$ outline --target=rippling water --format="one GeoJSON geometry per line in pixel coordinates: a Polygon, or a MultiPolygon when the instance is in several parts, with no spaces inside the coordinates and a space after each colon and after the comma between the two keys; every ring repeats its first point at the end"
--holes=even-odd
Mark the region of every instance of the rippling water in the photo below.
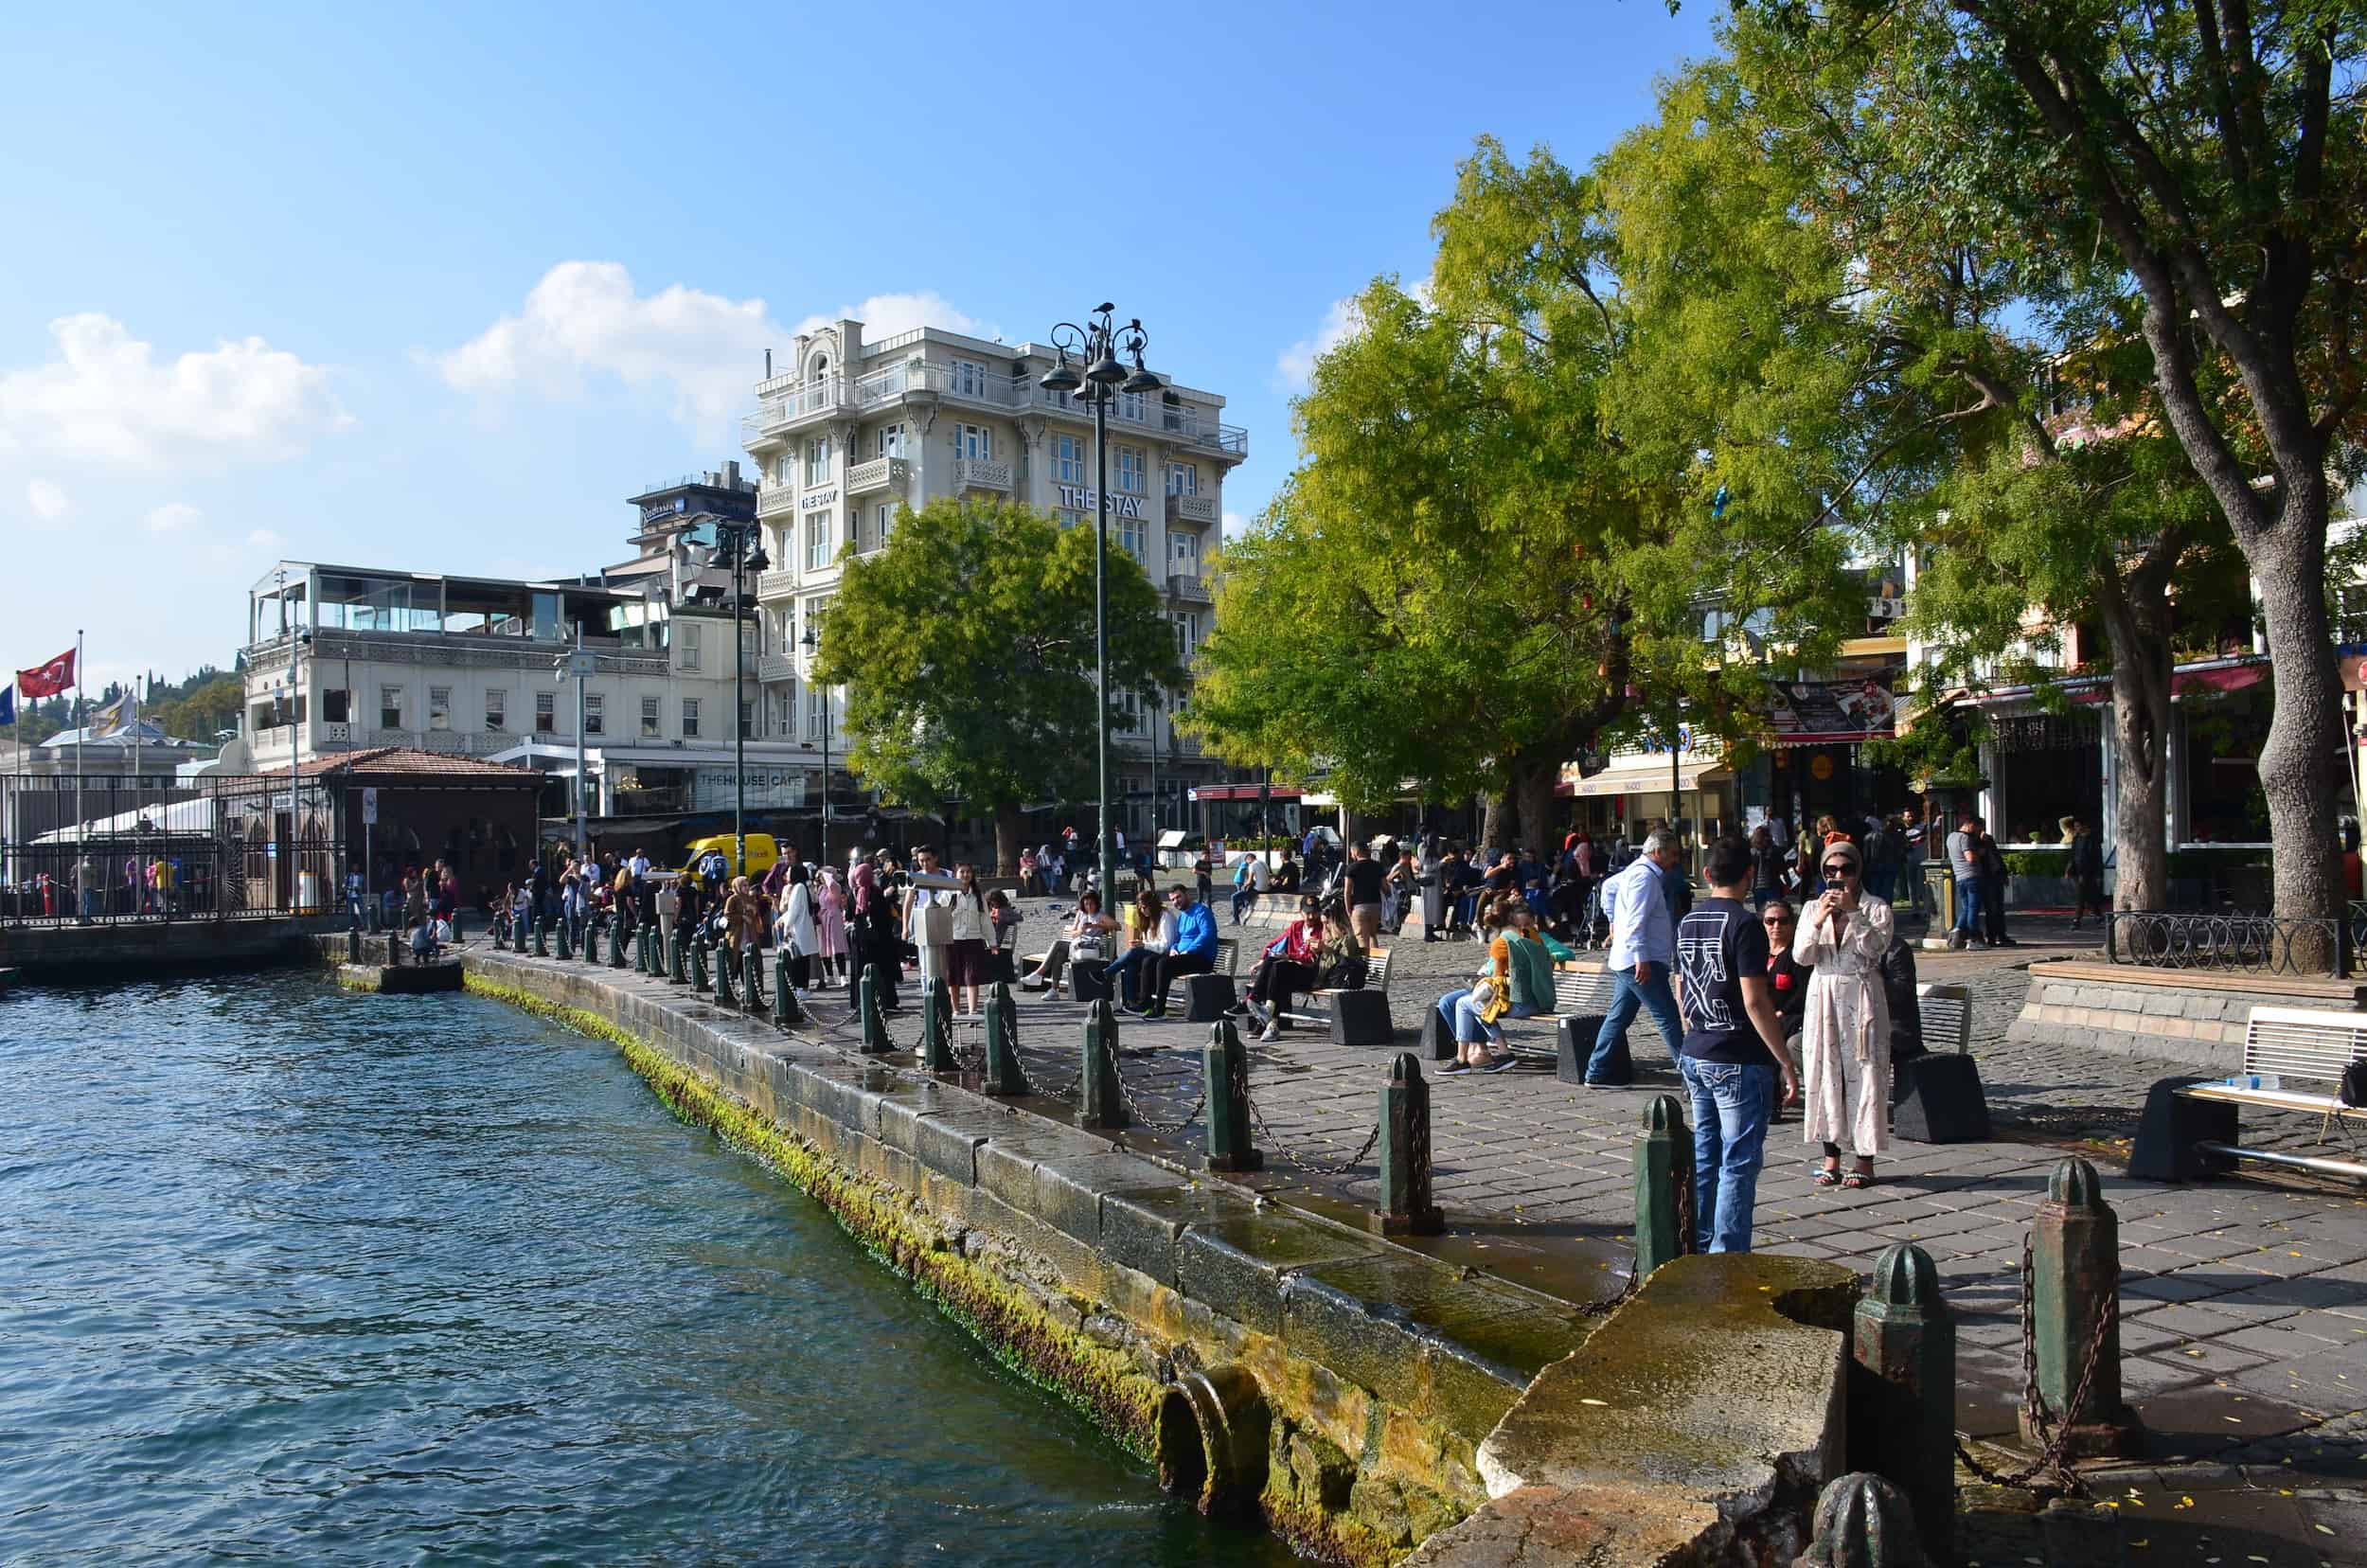
{"type": "Polygon", "coordinates": [[[1080,1418],[1015,1377],[863,1254],[802,1194],[666,1113],[609,1047],[475,999],[346,996],[306,974],[19,994],[0,1003],[0,1561],[1086,1563],[1281,1563],[1272,1541],[1207,1525],[1080,1418]]]}

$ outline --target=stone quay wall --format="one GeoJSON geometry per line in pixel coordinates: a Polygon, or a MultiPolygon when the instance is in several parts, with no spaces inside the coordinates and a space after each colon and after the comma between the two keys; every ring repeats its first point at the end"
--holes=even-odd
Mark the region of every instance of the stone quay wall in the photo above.
{"type": "Polygon", "coordinates": [[[1428,1541],[1422,1562],[1499,1561],[1502,1506],[1652,1506],[1651,1556],[1588,1556],[1590,1562],[1646,1561],[1692,1524],[1688,1562],[1789,1561],[1817,1487],[1838,1472],[1845,1336],[1832,1308],[1856,1292],[1847,1271],[1806,1259],[1758,1259],[1758,1274],[1717,1296],[1768,1321],[1734,1344],[1702,1332],[1701,1286],[1672,1265],[1610,1317],[1466,1271],[1206,1173],[1193,1174],[1116,1148],[1108,1136],[975,1093],[975,1084],[852,1054],[808,1027],[791,1034],[631,972],[472,951],[463,961],[468,988],[613,1041],[671,1109],[755,1153],[827,1206],[854,1238],[1033,1381],[1057,1391],[1205,1510],[1256,1518],[1309,1556],[1354,1564],[1397,1563],[1428,1541]],[[1638,1345],[1596,1398],[1569,1381],[1540,1406],[1536,1391],[1605,1325],[1638,1345]],[[1671,1390],[1744,1390],[1764,1422],[1677,1435],[1671,1390]],[[1652,1431],[1683,1453],[1667,1475],[1634,1474],[1636,1438],[1652,1431]],[[1517,1466],[1486,1456],[1522,1405],[1517,1466]],[[1795,1353],[1774,1377],[1761,1355],[1770,1330],[1789,1335],[1795,1353]],[[1611,1434],[1602,1486],[1585,1456],[1611,1434]]]}
{"type": "Polygon", "coordinates": [[[2367,989],[2346,982],[2226,974],[2208,971],[2160,970],[2089,962],[2033,963],[2026,1000],[2007,1034],[2010,1041],[2051,1045],[2081,1045],[2120,1055],[2174,1060],[2214,1073],[2233,1073],[2240,1067],[2248,1017],[2254,1007],[2304,1007],[2343,1011],[2367,1010],[2367,989]]]}
{"type": "Polygon", "coordinates": [[[320,935],[342,925],[342,917],[299,917],[224,919],[142,919],[81,924],[71,921],[0,927],[0,968],[19,968],[32,980],[79,980],[195,970],[216,971],[312,961],[320,935]]]}

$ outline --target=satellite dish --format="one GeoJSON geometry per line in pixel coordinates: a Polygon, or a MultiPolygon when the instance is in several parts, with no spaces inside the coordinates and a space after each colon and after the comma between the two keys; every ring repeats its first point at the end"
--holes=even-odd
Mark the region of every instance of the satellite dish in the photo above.
{"type": "Polygon", "coordinates": [[[250,774],[255,771],[252,749],[248,741],[242,737],[238,737],[226,741],[220,749],[217,764],[219,771],[228,774],[250,774]]]}

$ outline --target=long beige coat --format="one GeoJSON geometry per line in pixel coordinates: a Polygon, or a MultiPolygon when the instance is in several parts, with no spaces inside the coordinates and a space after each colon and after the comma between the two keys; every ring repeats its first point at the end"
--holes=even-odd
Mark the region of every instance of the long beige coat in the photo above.
{"type": "Polygon", "coordinates": [[[1859,1155],[1874,1155],[1888,1149],[1891,1095],[1890,1019],[1878,964],[1893,939],[1892,911],[1886,900],[1867,899],[1838,925],[1821,913],[1815,900],[1805,902],[1794,935],[1794,961],[1813,968],[1802,1025],[1801,1063],[1805,1142],[1847,1144],[1859,1155]]]}

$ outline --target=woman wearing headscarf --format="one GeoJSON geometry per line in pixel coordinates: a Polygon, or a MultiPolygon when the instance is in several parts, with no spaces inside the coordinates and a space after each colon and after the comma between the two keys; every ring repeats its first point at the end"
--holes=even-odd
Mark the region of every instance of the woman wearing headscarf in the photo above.
{"type": "Polygon", "coordinates": [[[1873,1185],[1875,1156],[1888,1149],[1891,1075],[1890,1021],[1880,965],[1894,935],[1889,902],[1863,895],[1863,860],[1855,845],[1836,834],[1816,857],[1824,891],[1803,906],[1792,946],[1794,961],[1811,969],[1802,1024],[1802,1093],[1805,1140],[1823,1145],[1824,1159],[1815,1178],[1816,1185],[1861,1188],[1873,1185]],[[1845,1140],[1855,1153],[1852,1170],[1842,1173],[1842,1145],[1845,1140]]]}
{"type": "Polygon", "coordinates": [[[805,864],[791,861],[787,874],[786,895],[779,901],[775,937],[789,956],[788,971],[792,987],[798,996],[809,995],[812,982],[812,961],[818,951],[818,927],[811,887],[805,864]]]}
{"type": "Polygon", "coordinates": [[[846,899],[837,869],[825,865],[815,879],[813,898],[817,944],[814,950],[820,961],[819,982],[827,986],[836,984],[843,976],[846,953],[846,899]]]}

